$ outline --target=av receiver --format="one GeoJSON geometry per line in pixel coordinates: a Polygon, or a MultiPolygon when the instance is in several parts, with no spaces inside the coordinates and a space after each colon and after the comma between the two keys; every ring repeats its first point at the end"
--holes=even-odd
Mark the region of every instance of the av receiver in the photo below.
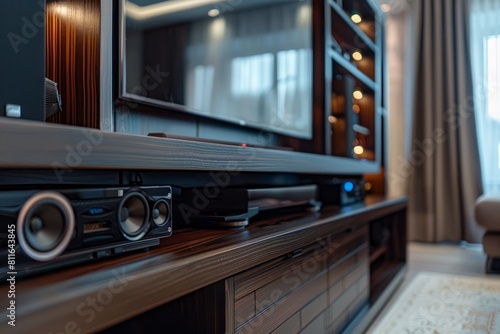
{"type": "Polygon", "coordinates": [[[170,186],[157,186],[155,187],[130,187],[48,190],[24,190],[0,191],[0,233],[1,275],[11,272],[21,275],[26,275],[60,266],[82,262],[97,258],[150,247],[160,244],[158,239],[172,235],[172,191],[170,186]]]}

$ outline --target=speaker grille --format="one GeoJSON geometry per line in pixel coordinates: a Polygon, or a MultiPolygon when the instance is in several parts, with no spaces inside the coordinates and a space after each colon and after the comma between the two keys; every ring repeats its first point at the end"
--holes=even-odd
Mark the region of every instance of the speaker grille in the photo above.
{"type": "Polygon", "coordinates": [[[170,208],[168,203],[164,200],[158,200],[160,201],[156,202],[153,208],[152,213],[153,222],[158,226],[163,226],[168,222],[170,215],[170,208]]]}
{"type": "Polygon", "coordinates": [[[55,258],[63,252],[70,242],[75,229],[75,220],[73,210],[67,199],[59,193],[48,191],[44,191],[36,194],[29,198],[23,206],[18,216],[17,223],[17,228],[20,245],[24,252],[33,259],[40,261],[48,261],[55,258]]]}
{"type": "Polygon", "coordinates": [[[139,240],[146,234],[150,226],[149,217],[149,206],[145,197],[140,192],[131,192],[126,194],[119,207],[118,215],[119,225],[124,237],[130,240],[139,240]]]}

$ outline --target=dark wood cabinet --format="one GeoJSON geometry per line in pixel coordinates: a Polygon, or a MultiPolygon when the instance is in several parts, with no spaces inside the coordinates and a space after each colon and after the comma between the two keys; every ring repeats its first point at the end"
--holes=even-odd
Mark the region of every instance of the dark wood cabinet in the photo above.
{"type": "Polygon", "coordinates": [[[370,296],[370,301],[375,302],[380,296],[386,287],[395,277],[406,263],[406,209],[400,211],[374,221],[370,223],[370,262],[371,280],[370,287],[371,291],[370,296]]]}
{"type": "MultiPolygon", "coordinates": [[[[339,235],[331,235],[305,247],[299,249],[237,275],[229,282],[234,286],[234,302],[234,323],[235,333],[305,333],[338,332],[368,302],[369,282],[368,251],[368,228],[365,226],[356,231],[343,233],[339,235]]],[[[232,326],[233,319],[228,319],[232,326]]]]}
{"type": "Polygon", "coordinates": [[[25,332],[64,332],[67,323],[83,332],[121,333],[131,330],[138,333],[150,333],[170,331],[177,333],[339,333],[362,332],[395,289],[405,270],[405,214],[407,199],[368,198],[366,202],[347,207],[328,207],[317,213],[293,213],[272,215],[251,223],[247,228],[239,230],[186,229],[178,230],[170,237],[162,239],[161,245],[148,251],[103,260],[20,280],[17,284],[17,318],[31,320],[18,322],[18,329],[25,332]],[[372,227],[380,224],[391,230],[391,237],[382,245],[374,246],[375,235],[372,227]],[[98,304],[99,312],[87,304],[89,300],[100,300],[106,304],[98,304]]]}

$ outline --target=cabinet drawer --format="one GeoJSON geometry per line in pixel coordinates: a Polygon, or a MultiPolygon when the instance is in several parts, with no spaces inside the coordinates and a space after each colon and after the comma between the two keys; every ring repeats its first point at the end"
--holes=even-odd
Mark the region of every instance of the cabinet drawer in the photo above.
{"type": "MultiPolygon", "coordinates": [[[[234,323],[237,333],[271,333],[286,328],[292,332],[299,332],[320,326],[325,330],[331,328],[337,317],[333,318],[333,314],[339,313],[337,299],[353,301],[364,301],[359,295],[368,291],[368,229],[364,227],[358,230],[325,237],[312,244],[236,275],[233,280],[234,288],[234,323]],[[332,311],[332,306],[337,308],[332,311]]],[[[350,304],[346,304],[340,312],[347,312],[350,304]]]]}

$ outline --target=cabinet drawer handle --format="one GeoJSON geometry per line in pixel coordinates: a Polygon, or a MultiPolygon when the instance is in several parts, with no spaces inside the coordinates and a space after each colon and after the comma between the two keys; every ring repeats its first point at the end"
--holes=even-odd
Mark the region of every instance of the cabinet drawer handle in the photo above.
{"type": "Polygon", "coordinates": [[[287,256],[288,259],[291,259],[299,256],[302,255],[302,249],[298,249],[288,253],[287,256]]]}

